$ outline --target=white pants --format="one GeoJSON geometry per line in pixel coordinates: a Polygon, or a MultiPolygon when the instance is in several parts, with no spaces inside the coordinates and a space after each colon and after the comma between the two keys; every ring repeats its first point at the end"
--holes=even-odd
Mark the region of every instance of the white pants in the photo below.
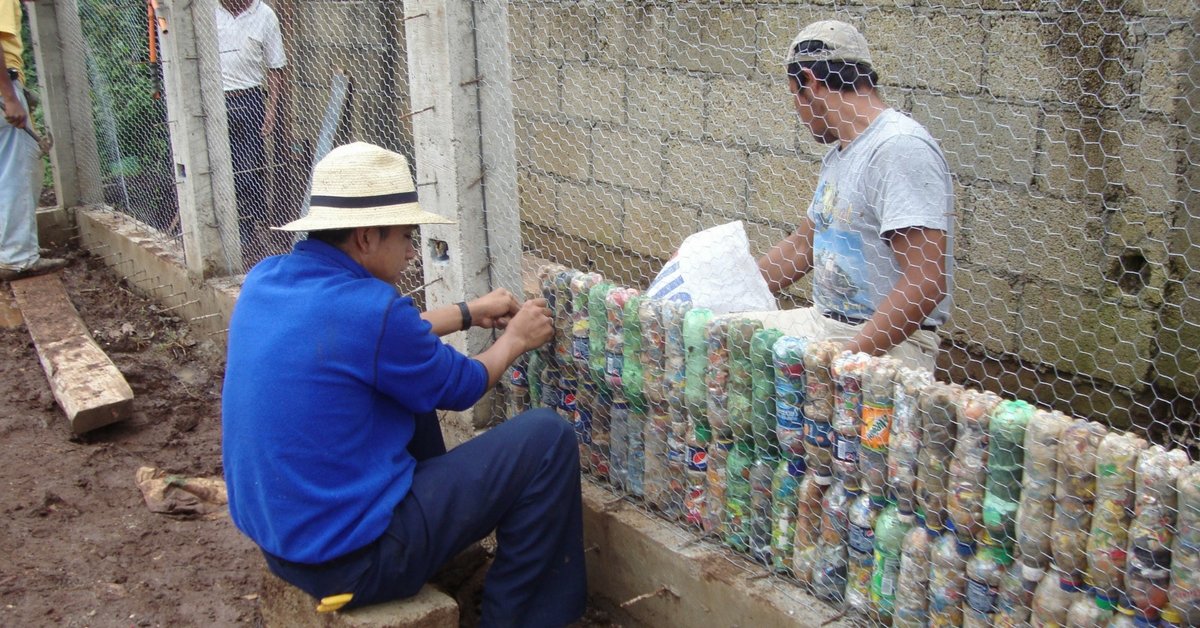
{"type": "MultiPolygon", "coordinates": [[[[42,172],[39,148],[36,141],[24,130],[12,126],[0,115],[0,269],[20,271],[32,266],[39,258],[36,210],[37,200],[36,196],[40,187],[42,172]]],[[[14,87],[21,102],[25,106],[22,85],[14,80],[14,87]]]]}
{"type": "MultiPolygon", "coordinates": [[[[847,342],[857,334],[862,324],[854,325],[835,320],[824,316],[813,307],[788,310],[757,312],[745,312],[721,317],[747,317],[762,321],[765,327],[778,329],[786,335],[847,342]]],[[[936,333],[924,330],[917,330],[907,339],[890,350],[887,354],[900,361],[906,367],[924,369],[932,373],[935,369],[939,340],[936,333]]]]}

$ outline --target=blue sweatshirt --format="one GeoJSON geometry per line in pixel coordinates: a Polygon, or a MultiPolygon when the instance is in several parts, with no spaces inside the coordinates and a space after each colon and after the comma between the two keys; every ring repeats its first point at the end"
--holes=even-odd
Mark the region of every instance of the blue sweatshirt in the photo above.
{"type": "Polygon", "coordinates": [[[237,527],[267,552],[284,559],[311,564],[335,558],[366,545],[382,535],[397,504],[407,495],[416,463],[406,450],[414,431],[414,415],[438,409],[463,410],[473,405],[487,389],[486,368],[440,341],[407,297],[400,296],[394,287],[374,277],[339,249],[318,241],[298,242],[291,254],[265,259],[247,275],[231,319],[222,406],[224,468],[232,518],[237,527]]]}

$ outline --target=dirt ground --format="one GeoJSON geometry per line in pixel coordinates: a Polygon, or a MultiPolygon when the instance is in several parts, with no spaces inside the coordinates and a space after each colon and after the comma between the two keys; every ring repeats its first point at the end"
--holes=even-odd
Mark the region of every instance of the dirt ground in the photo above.
{"type": "MultiPolygon", "coordinates": [[[[135,483],[135,470],[146,465],[187,477],[221,477],[219,397],[224,358],[212,339],[196,336],[181,321],[131,292],[94,258],[82,253],[55,251],[71,260],[61,277],[86,326],[121,371],[136,394],[132,419],[73,438],[65,417],[55,402],[25,326],[0,326],[0,555],[0,626],[127,626],[261,625],[258,600],[264,563],[251,542],[238,533],[226,513],[210,518],[170,516],[149,512],[135,483]]],[[[603,614],[591,609],[583,626],[612,625],[603,614]]],[[[0,313],[12,298],[7,284],[0,283],[0,313]]]]}

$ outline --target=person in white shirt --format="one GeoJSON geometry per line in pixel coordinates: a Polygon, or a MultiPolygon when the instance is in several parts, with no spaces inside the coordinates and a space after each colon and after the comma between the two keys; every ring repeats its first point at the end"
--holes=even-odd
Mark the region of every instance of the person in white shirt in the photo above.
{"type": "Polygon", "coordinates": [[[267,160],[265,139],[273,134],[276,129],[284,83],[283,69],[287,62],[279,21],[273,10],[260,0],[220,0],[216,13],[219,56],[228,116],[229,138],[234,170],[235,190],[243,259],[247,268],[267,254],[258,236],[259,225],[269,222],[267,199],[267,160]]]}

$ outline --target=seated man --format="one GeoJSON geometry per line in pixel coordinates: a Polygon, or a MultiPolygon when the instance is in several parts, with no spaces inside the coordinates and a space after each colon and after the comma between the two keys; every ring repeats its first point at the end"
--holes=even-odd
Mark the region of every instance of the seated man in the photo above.
{"type": "Polygon", "coordinates": [[[349,608],[412,596],[448,560],[495,529],[499,548],[484,585],[482,625],[561,626],[581,617],[586,600],[578,452],[572,425],[548,409],[528,411],[447,452],[434,410],[467,410],[493,385],[518,356],[549,341],[554,329],[544,299],[519,304],[511,293],[500,289],[476,300],[422,313],[394,285],[417,254],[413,244],[415,225],[453,222],[420,209],[407,161],[399,154],[358,142],[332,150],[314,169],[310,214],[281,228],[310,234],[288,254],[265,259],[248,273],[231,320],[223,401],[223,455],[232,519],[261,548],[272,572],[318,599],[334,597],[322,609],[349,608]],[[438,337],[472,326],[505,329],[491,347],[471,359],[440,341],[438,337]]]}

